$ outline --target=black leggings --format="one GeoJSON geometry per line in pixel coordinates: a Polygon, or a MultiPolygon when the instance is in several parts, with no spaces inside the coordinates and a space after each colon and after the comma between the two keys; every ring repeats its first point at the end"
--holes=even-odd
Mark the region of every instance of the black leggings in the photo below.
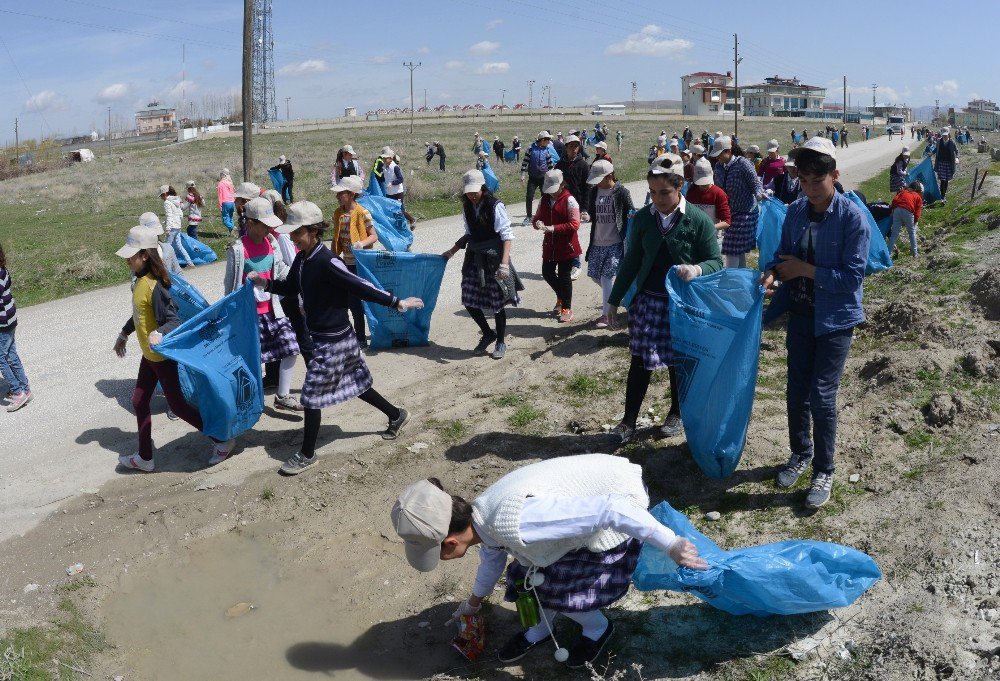
{"type": "Polygon", "coordinates": [[[941,179],[943,180],[939,180],[940,194],[941,192],[942,199],[945,198],[948,188],[949,180],[945,180],[941,179]]]}
{"type": "Polygon", "coordinates": [[[540,190],[542,188],[544,179],[543,177],[534,178],[529,174],[526,183],[525,203],[526,207],[526,217],[530,220],[533,216],[533,202],[536,189],[540,190]]]}
{"type": "Polygon", "coordinates": [[[556,294],[558,299],[561,303],[562,308],[571,309],[572,305],[572,283],[571,274],[574,258],[560,261],[542,261],[542,276],[556,294]]]}
{"type": "MultiPolygon", "coordinates": [[[[486,335],[492,331],[489,326],[484,311],[480,309],[466,306],[467,311],[480,328],[483,334],[486,335]]],[[[496,333],[498,342],[505,343],[506,321],[506,312],[504,308],[494,314],[494,318],[496,323],[496,333]]]]}
{"type": "MultiPolygon", "coordinates": [[[[321,422],[321,409],[315,408],[306,408],[304,414],[305,416],[303,442],[301,450],[303,455],[307,458],[314,456],[316,444],[321,422]]],[[[380,410],[392,421],[398,419],[400,415],[400,410],[390,403],[373,388],[369,389],[357,397],[363,401],[380,410]]]]}
{"type": "MultiPolygon", "coordinates": [[[[349,307],[354,324],[354,328],[359,345],[365,348],[367,343],[366,338],[366,327],[364,311],[363,300],[355,295],[348,294],[349,307]]],[[[356,264],[348,264],[347,267],[351,273],[357,275],[357,268],[356,264]]]]}
{"type": "MultiPolygon", "coordinates": [[[[625,413],[622,422],[634,428],[650,382],[652,371],[645,369],[642,357],[632,356],[627,379],[626,388],[625,413]]],[[[671,400],[669,414],[679,415],[680,413],[675,366],[668,366],[671,400]]]]}

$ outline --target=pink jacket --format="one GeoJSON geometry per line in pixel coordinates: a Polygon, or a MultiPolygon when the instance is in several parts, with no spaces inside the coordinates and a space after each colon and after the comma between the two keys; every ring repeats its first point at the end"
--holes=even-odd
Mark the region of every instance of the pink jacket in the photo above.
{"type": "Polygon", "coordinates": [[[230,203],[234,201],[234,197],[235,189],[232,183],[226,180],[220,180],[217,186],[219,204],[220,209],[224,203],[230,203]]]}

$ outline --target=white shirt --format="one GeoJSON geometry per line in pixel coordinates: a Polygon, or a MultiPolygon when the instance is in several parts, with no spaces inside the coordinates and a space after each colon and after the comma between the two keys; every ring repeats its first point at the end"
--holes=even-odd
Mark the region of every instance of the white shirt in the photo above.
{"type": "MultiPolygon", "coordinates": [[[[647,510],[638,508],[630,498],[622,496],[604,495],[600,496],[570,498],[558,497],[527,497],[522,508],[519,530],[522,540],[527,544],[538,542],[590,536],[601,530],[610,529],[651,544],[664,551],[669,550],[678,536],[670,529],[658,522],[647,510]]],[[[481,526],[473,525],[483,543],[480,547],[480,564],[473,588],[473,595],[484,598],[492,592],[507,564],[507,552],[481,526]]]]}

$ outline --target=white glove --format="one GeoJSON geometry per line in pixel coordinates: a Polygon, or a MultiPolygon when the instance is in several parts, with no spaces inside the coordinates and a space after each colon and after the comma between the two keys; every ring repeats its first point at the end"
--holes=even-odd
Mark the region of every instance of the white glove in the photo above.
{"type": "Polygon", "coordinates": [[[676,266],[678,276],[684,281],[690,281],[701,275],[702,271],[700,265],[681,264],[676,266]]]}
{"type": "Polygon", "coordinates": [[[707,569],[708,565],[699,555],[696,546],[684,537],[677,537],[667,552],[668,556],[676,563],[680,566],[702,570],[707,569]]]}
{"type": "Polygon", "coordinates": [[[155,330],[149,333],[148,339],[150,345],[159,345],[163,339],[163,335],[159,332],[155,330]]]}
{"type": "Polygon", "coordinates": [[[526,174],[522,173],[520,175],[520,181],[523,183],[525,180],[525,175],[526,174]]]}
{"type": "Polygon", "coordinates": [[[266,286],[266,281],[257,271],[253,271],[247,274],[247,279],[252,282],[253,286],[260,289],[264,289],[266,286]]]}
{"type": "Polygon", "coordinates": [[[362,250],[365,248],[364,247],[363,243],[359,241],[352,244],[352,250],[362,250]]]}
{"type": "Polygon", "coordinates": [[[583,222],[590,222],[590,216],[588,212],[586,211],[582,211],[580,217],[580,221],[583,222]]]}
{"type": "Polygon", "coordinates": [[[480,610],[482,606],[472,606],[468,600],[464,600],[452,614],[451,618],[444,624],[447,625],[457,620],[461,617],[477,614],[480,610]]]}
{"type": "Polygon", "coordinates": [[[405,312],[410,309],[420,309],[424,307],[424,303],[421,299],[414,297],[408,297],[410,298],[400,299],[395,308],[400,312],[405,312]]]}

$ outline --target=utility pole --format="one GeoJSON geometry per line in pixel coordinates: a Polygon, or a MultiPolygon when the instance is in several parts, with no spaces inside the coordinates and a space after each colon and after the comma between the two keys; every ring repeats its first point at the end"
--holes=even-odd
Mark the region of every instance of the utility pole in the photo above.
{"type": "Polygon", "coordinates": [[[939,116],[939,99],[935,99],[935,112],[934,116],[936,122],[939,116]]]}
{"type": "Polygon", "coordinates": [[[15,162],[18,168],[20,164],[19,143],[19,122],[17,118],[15,118],[15,162]]]}
{"type": "Polygon", "coordinates": [[[874,124],[874,119],[876,103],[876,93],[878,85],[873,83],[871,87],[873,92],[872,99],[872,108],[873,122],[874,124]]]}
{"type": "Polygon", "coordinates": [[[422,62],[419,62],[415,64],[412,61],[408,63],[403,62],[403,66],[408,68],[410,72],[410,97],[411,101],[410,114],[410,134],[413,134],[414,104],[413,77],[413,73],[415,69],[421,66],[422,62]]]}
{"type": "Polygon", "coordinates": [[[550,83],[547,87],[548,97],[547,103],[551,114],[552,102],[552,88],[551,81],[550,83]]]}
{"type": "MultiPolygon", "coordinates": [[[[738,137],[738,117],[740,106],[739,81],[738,76],[738,66],[742,60],[739,56],[738,51],[738,34],[734,34],[734,93],[735,97],[734,108],[734,137],[738,137]]],[[[807,106],[808,109],[808,101],[807,106]]]]}
{"type": "Polygon", "coordinates": [[[505,97],[506,89],[501,89],[501,95],[502,93],[501,99],[500,116],[504,115],[503,114],[505,97]]]}
{"type": "Polygon", "coordinates": [[[637,81],[631,81],[631,100],[633,112],[634,116],[637,112],[637,81]]]}
{"type": "Polygon", "coordinates": [[[111,131],[111,106],[108,106],[108,133],[107,133],[109,153],[109,160],[112,154],[111,131]]]}
{"type": "Polygon", "coordinates": [[[254,104],[252,100],[253,86],[253,55],[254,51],[253,36],[254,0],[244,0],[243,36],[242,73],[242,128],[243,181],[249,181],[251,176],[253,159],[252,154],[252,133],[254,104]]]}
{"type": "Polygon", "coordinates": [[[843,123],[846,124],[847,122],[847,87],[846,74],[843,78],[843,123]]]}
{"type": "Polygon", "coordinates": [[[290,121],[289,108],[289,102],[291,98],[290,96],[285,98],[286,106],[286,121],[290,121]]]}
{"type": "Polygon", "coordinates": [[[536,80],[528,80],[527,82],[529,93],[528,103],[528,107],[529,119],[531,114],[533,103],[533,86],[536,80]]]}
{"type": "Polygon", "coordinates": [[[426,111],[427,107],[427,90],[425,87],[423,91],[424,95],[424,102],[423,107],[426,111]]]}

